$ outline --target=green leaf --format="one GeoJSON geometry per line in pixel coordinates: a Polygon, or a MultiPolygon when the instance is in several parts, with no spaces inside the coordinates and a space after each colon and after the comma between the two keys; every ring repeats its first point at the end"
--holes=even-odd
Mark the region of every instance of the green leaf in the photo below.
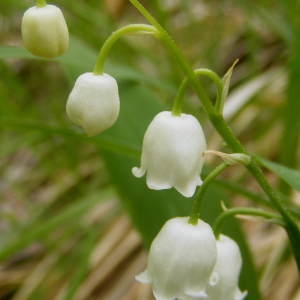
{"type": "Polygon", "coordinates": [[[300,172],[297,170],[289,168],[277,163],[272,162],[261,157],[257,156],[255,156],[256,160],[262,165],[268,169],[276,174],[287,183],[295,189],[300,191],[300,172]]]}
{"type": "MultiPolygon", "coordinates": [[[[283,112],[283,128],[281,141],[280,146],[280,162],[288,167],[298,166],[299,162],[299,146],[300,136],[299,134],[300,130],[300,120],[299,116],[300,106],[299,96],[300,90],[299,80],[300,72],[300,47],[299,42],[295,42],[291,48],[290,46],[291,59],[289,63],[288,76],[288,80],[286,92],[287,99],[284,101],[284,105],[283,109],[281,108],[283,112]]],[[[297,41],[300,33],[300,26],[298,25],[294,34],[293,40],[297,41]]],[[[282,184],[281,189],[285,194],[289,194],[289,188],[282,184]]]]}
{"type": "Polygon", "coordinates": [[[23,48],[14,46],[1,46],[0,49],[0,58],[3,59],[10,59],[25,58],[29,58],[34,59],[35,57],[28,52],[23,48]]]}
{"type": "Polygon", "coordinates": [[[218,104],[218,108],[221,112],[223,109],[223,107],[225,102],[228,95],[230,86],[231,78],[233,71],[234,68],[238,62],[238,59],[236,59],[232,65],[228,70],[225,75],[224,75],[222,79],[223,83],[223,88],[220,100],[220,104],[218,104]]]}

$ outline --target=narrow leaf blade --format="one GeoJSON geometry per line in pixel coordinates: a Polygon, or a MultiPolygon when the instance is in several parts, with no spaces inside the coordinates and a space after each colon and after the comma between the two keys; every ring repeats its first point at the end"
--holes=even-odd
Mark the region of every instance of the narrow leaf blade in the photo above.
{"type": "Polygon", "coordinates": [[[270,161],[258,156],[256,156],[257,161],[262,165],[277,175],[296,190],[300,191],[300,171],[293,169],[287,167],[277,163],[273,162],[270,161]]]}

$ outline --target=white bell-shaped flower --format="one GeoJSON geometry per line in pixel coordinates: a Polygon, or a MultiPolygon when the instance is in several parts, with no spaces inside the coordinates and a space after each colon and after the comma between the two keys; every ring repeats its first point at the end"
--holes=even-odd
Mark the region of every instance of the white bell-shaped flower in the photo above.
{"type": "Polygon", "coordinates": [[[132,169],[133,174],[137,177],[142,177],[147,171],[146,181],[149,188],[157,190],[166,189],[173,187],[180,193],[187,197],[193,196],[197,186],[203,184],[200,175],[204,160],[203,154],[206,149],[206,140],[201,126],[197,119],[191,115],[186,114],[174,115],[169,111],[164,111],[157,114],[148,127],[144,137],[141,161],[141,167],[132,169]]]}
{"type": "Polygon", "coordinates": [[[69,44],[69,38],[68,29],[62,12],[56,5],[46,5],[41,7],[35,6],[30,8],[24,13],[22,21],[22,36],[25,48],[33,54],[39,56],[47,58],[53,58],[62,54],[67,51],[69,44]]]}
{"type": "Polygon", "coordinates": [[[239,276],[242,264],[242,260],[239,248],[235,241],[224,235],[220,235],[220,237],[217,241],[217,261],[214,270],[212,278],[213,278],[212,282],[208,285],[207,290],[208,297],[207,300],[241,300],[245,298],[248,292],[241,292],[238,286],[239,276]]]}
{"type": "Polygon", "coordinates": [[[142,283],[151,283],[154,295],[157,300],[172,300],[177,299],[182,300],[201,299],[206,297],[206,293],[205,289],[209,282],[216,260],[216,243],[214,235],[210,225],[200,220],[197,225],[188,224],[188,218],[184,217],[178,217],[167,221],[153,241],[149,251],[147,269],[135,278],[142,283]]]}
{"type": "Polygon", "coordinates": [[[90,136],[97,135],[114,124],[118,117],[120,105],[117,82],[113,77],[107,74],[98,75],[93,73],[88,72],[81,75],[77,79],[68,99],[66,108],[67,114],[70,120],[84,129],[85,132],[90,136]]]}

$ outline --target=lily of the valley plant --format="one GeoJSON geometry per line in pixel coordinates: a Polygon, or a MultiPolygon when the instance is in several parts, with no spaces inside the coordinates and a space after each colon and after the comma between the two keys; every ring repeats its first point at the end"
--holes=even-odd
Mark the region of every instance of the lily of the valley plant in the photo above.
{"type": "MultiPolygon", "coordinates": [[[[238,245],[230,238],[219,233],[217,225],[214,232],[209,224],[200,219],[200,202],[208,184],[228,166],[239,162],[245,165],[266,193],[272,206],[279,214],[272,214],[262,211],[242,209],[223,213],[222,218],[236,214],[245,214],[258,215],[276,221],[276,223],[284,226],[289,236],[296,260],[300,268],[300,233],[297,225],[265,178],[260,168],[233,134],[222,115],[223,106],[227,95],[232,67],[223,79],[209,69],[193,70],[177,46],[169,35],[147,10],[136,0],[129,0],[153,25],[137,24],[128,25],[114,32],[105,42],[99,54],[94,70],[80,75],[76,81],[67,101],[67,115],[72,122],[79,126],[91,137],[113,126],[118,117],[120,104],[117,81],[103,71],[105,60],[112,46],[118,39],[127,34],[150,34],[162,41],[175,58],[187,77],[183,79],[171,110],[161,112],[154,117],[144,135],[140,167],[133,168],[132,172],[137,178],[146,174],[146,184],[151,189],[158,190],[174,188],[185,197],[193,197],[198,186],[199,192],[195,198],[191,217],[175,218],[167,221],[151,244],[146,271],[136,277],[138,281],[152,285],[154,295],[157,300],[194,300],[198,299],[221,300],[241,300],[247,296],[240,291],[238,282],[242,264],[242,258],[238,245]],[[189,83],[193,87],[212,123],[227,144],[236,153],[220,155],[225,161],[210,173],[203,182],[200,177],[206,149],[206,139],[199,121],[192,115],[183,113],[181,107],[184,92],[189,83]],[[196,75],[205,75],[217,84],[218,92],[216,102],[210,100],[196,75]]],[[[24,15],[22,25],[22,33],[25,47],[33,54],[49,58],[63,54],[68,48],[68,31],[61,11],[53,5],[47,5],[45,1],[37,1],[37,6],[29,9],[24,15]]]]}

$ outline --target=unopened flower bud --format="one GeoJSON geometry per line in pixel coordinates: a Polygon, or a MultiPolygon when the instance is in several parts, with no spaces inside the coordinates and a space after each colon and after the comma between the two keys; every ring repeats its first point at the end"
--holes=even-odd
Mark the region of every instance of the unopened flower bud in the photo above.
{"type": "Polygon", "coordinates": [[[41,7],[35,6],[28,9],[24,14],[22,21],[22,36],[25,48],[33,54],[39,56],[46,58],[53,58],[61,55],[67,51],[69,43],[69,37],[68,30],[62,11],[57,7],[53,5],[46,5],[41,7]]]}
{"type": "Polygon", "coordinates": [[[197,186],[201,185],[202,181],[200,177],[200,173],[204,162],[203,154],[206,149],[206,142],[204,134],[200,124],[196,118],[191,115],[186,114],[182,114],[178,116],[172,115],[171,111],[162,111],[151,122],[145,134],[143,142],[143,147],[141,161],[141,167],[132,169],[133,174],[137,177],[142,177],[147,171],[146,181],[149,188],[157,190],[166,189],[173,187],[180,193],[186,197],[190,197],[194,195],[197,186]]]}
{"type": "Polygon", "coordinates": [[[242,260],[239,248],[235,241],[222,234],[217,242],[217,259],[212,278],[214,282],[212,282],[208,285],[207,290],[208,297],[207,300],[241,300],[245,298],[248,292],[241,292],[238,286],[239,276],[242,264],[242,260]]]}
{"type": "Polygon", "coordinates": [[[167,221],[153,241],[150,248],[147,269],[135,278],[142,283],[151,283],[154,295],[157,300],[171,300],[178,299],[182,300],[191,299],[199,299],[207,297],[205,287],[208,286],[210,279],[216,260],[216,243],[214,235],[210,226],[206,223],[199,220],[197,225],[188,224],[188,218],[184,217],[180,218],[174,218],[167,221]]]}
{"type": "Polygon", "coordinates": [[[97,135],[114,124],[118,117],[120,104],[118,90],[118,86],[116,80],[111,76],[107,74],[97,75],[91,72],[82,74],[78,77],[68,99],[66,108],[67,114],[70,120],[79,126],[83,128],[87,135],[92,136],[97,135]]]}

